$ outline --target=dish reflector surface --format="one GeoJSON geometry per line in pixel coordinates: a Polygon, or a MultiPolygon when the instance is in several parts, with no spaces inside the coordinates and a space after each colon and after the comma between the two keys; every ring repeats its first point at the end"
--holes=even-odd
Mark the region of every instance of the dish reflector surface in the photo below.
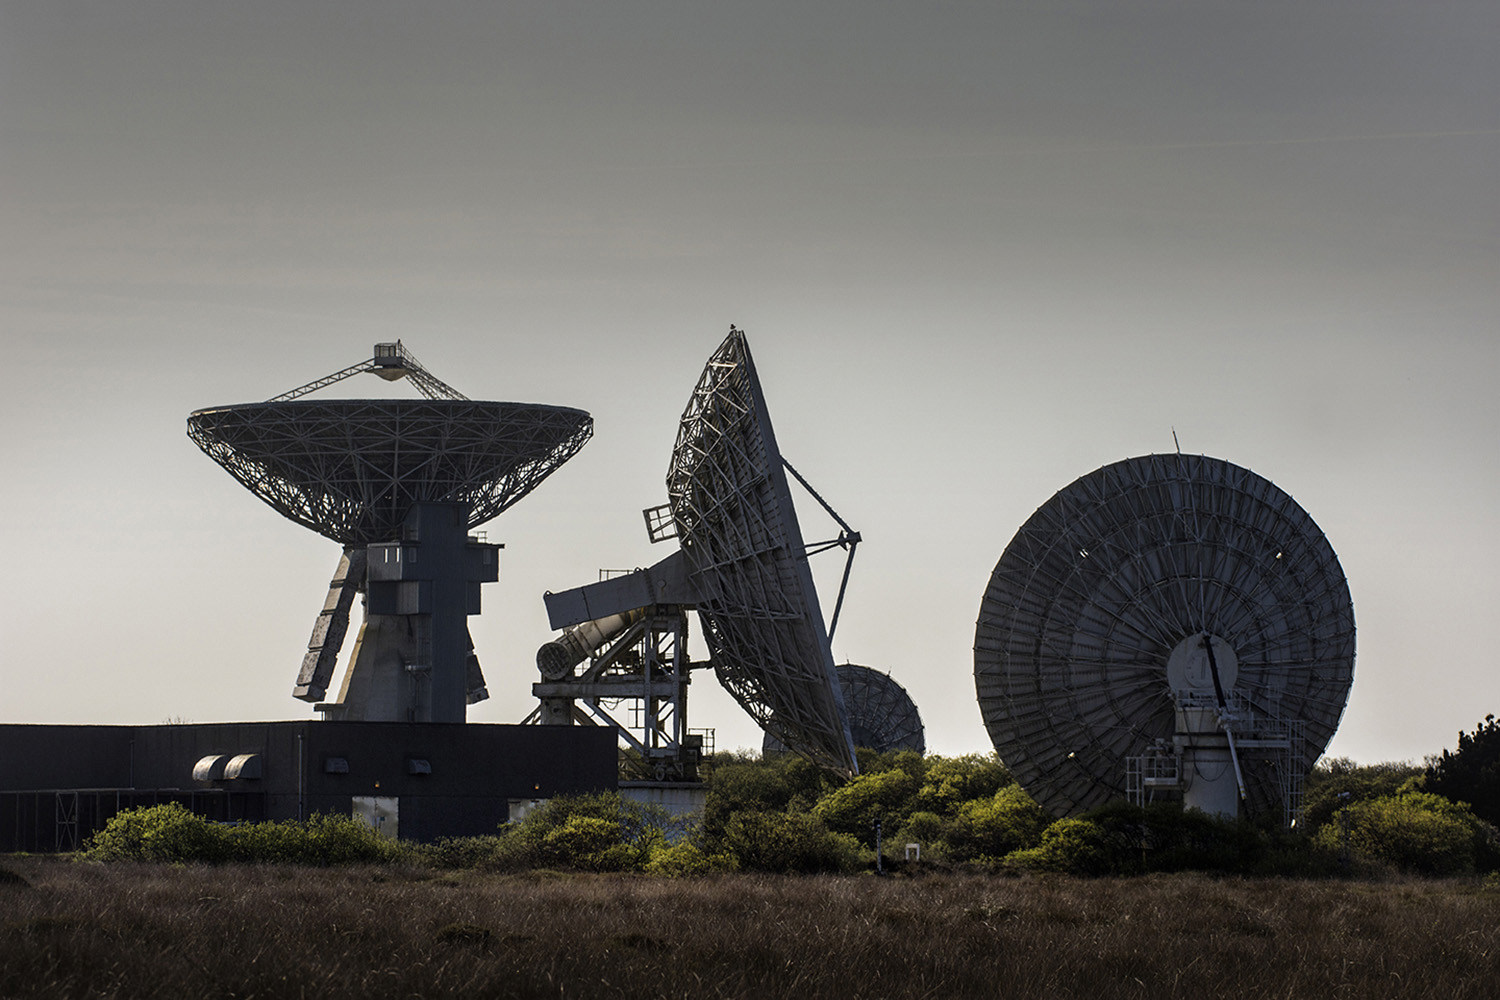
{"type": "Polygon", "coordinates": [[[669,502],[691,581],[700,595],[698,607],[717,678],[763,729],[781,743],[819,762],[849,772],[857,769],[840,689],[797,518],[755,368],[743,333],[734,329],[708,362],[682,416],[667,480],[669,502]]]}
{"type": "Polygon", "coordinates": [[[402,521],[414,503],[425,501],[463,502],[471,505],[470,528],[491,519],[523,497],[585,444],[592,433],[592,418],[583,410],[535,404],[444,399],[402,400],[298,400],[237,405],[196,411],[188,419],[188,435],[199,447],[251,491],[283,515],[345,545],[362,545],[399,538],[402,521]]]}
{"type": "MultiPolygon", "coordinates": [[[[1054,815],[1075,814],[1125,796],[1126,759],[1175,734],[1174,710],[1167,672],[1168,657],[1188,636],[1205,633],[1227,642],[1237,660],[1238,678],[1233,687],[1258,713],[1305,722],[1304,771],[1320,756],[1338,725],[1353,678],[1355,626],[1348,586],[1334,551],[1313,520],[1290,496],[1253,472],[1219,459],[1167,453],[1130,459],[1098,469],[1057,493],[1024,524],[997,563],[981,604],[975,639],[975,680],[984,722],[1000,758],[1032,796],[1054,815]]],[[[1278,807],[1274,777],[1252,762],[1246,775],[1250,809],[1257,812],[1278,807]]]]}
{"type": "MultiPolygon", "coordinates": [[[[915,704],[904,688],[889,675],[873,668],[851,663],[840,663],[836,669],[849,719],[850,733],[855,746],[880,752],[910,750],[920,754],[925,752],[924,728],[915,704]]],[[[763,742],[763,753],[786,752],[784,745],[767,734],[763,742]]]]}

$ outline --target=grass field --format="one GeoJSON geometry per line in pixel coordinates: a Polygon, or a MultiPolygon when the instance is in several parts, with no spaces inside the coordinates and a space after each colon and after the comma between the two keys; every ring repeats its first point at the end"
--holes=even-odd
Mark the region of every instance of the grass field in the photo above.
{"type": "Polygon", "coordinates": [[[0,997],[826,997],[1185,998],[1490,998],[1500,986],[1500,889],[1473,881],[1311,882],[1168,876],[1094,880],[966,875],[821,877],[728,876],[699,880],[536,873],[522,877],[391,868],[221,867],[74,863],[59,858],[12,858],[0,862],[0,997]]]}

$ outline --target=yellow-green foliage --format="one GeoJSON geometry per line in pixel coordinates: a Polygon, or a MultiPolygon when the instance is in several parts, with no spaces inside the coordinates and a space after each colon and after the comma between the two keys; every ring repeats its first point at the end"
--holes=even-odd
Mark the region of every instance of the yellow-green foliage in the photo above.
{"type": "Polygon", "coordinates": [[[890,833],[909,812],[909,805],[919,786],[916,778],[907,770],[896,768],[891,770],[859,775],[840,788],[823,797],[812,810],[831,830],[857,837],[869,846],[874,844],[874,824],[877,819],[889,825],[890,833]]]}
{"type": "Polygon", "coordinates": [[[808,874],[822,872],[854,871],[860,864],[859,843],[853,836],[831,832],[817,816],[807,813],[785,813],[745,811],[733,814],[725,825],[719,848],[734,858],[739,868],[747,871],[808,874]]]}
{"type": "Polygon", "coordinates": [[[1426,792],[1408,792],[1360,801],[1340,811],[1315,834],[1315,844],[1326,850],[1343,850],[1346,836],[1350,854],[1359,859],[1390,865],[1407,872],[1440,875],[1473,873],[1479,860],[1489,857],[1496,830],[1474,816],[1469,806],[1426,792]]]}
{"type": "Polygon", "coordinates": [[[998,860],[1013,851],[1035,845],[1048,825],[1049,817],[1017,784],[1008,784],[987,798],[961,803],[948,830],[948,848],[956,860],[998,860]]]}
{"type": "Polygon", "coordinates": [[[964,802],[989,798],[1002,788],[1013,783],[1013,779],[995,755],[972,754],[950,758],[934,756],[928,758],[923,780],[917,795],[916,810],[937,814],[951,814],[964,802]]]}
{"type": "Polygon", "coordinates": [[[899,851],[905,843],[919,843],[923,858],[929,861],[945,860],[950,856],[946,846],[950,826],[944,818],[933,812],[920,811],[912,813],[901,827],[887,838],[887,843],[893,851],[899,851]]]}
{"type": "Polygon", "coordinates": [[[1423,773],[1420,767],[1404,760],[1361,765],[1348,758],[1331,758],[1320,761],[1307,776],[1300,827],[1309,831],[1315,831],[1329,821],[1335,812],[1353,803],[1409,791],[1430,790],[1421,788],[1423,773]]]}
{"type": "Polygon", "coordinates": [[[228,831],[238,859],[267,863],[272,862],[323,866],[357,863],[375,863],[394,859],[402,853],[400,847],[359,819],[348,815],[315,814],[305,821],[268,822],[239,826],[228,831]]]}
{"type": "Polygon", "coordinates": [[[1112,854],[1103,828],[1094,822],[1079,818],[1064,818],[1053,823],[1042,833],[1040,843],[1035,847],[1013,851],[1004,858],[1003,865],[1024,870],[1059,872],[1078,875],[1102,875],[1112,870],[1112,854]]]}
{"type": "Polygon", "coordinates": [[[489,861],[491,867],[506,869],[545,867],[568,867],[596,871],[635,871],[645,867],[654,847],[666,838],[666,829],[672,822],[664,810],[622,798],[615,792],[553,798],[526,816],[520,823],[502,828],[501,842],[489,861]]]}
{"type": "Polygon", "coordinates": [[[790,754],[774,755],[764,759],[736,755],[720,754],[713,761],[711,786],[708,791],[703,820],[704,833],[711,838],[718,838],[730,816],[741,811],[782,811],[803,812],[811,809],[822,796],[837,787],[835,779],[827,772],[804,759],[790,754]]]}
{"type": "Polygon", "coordinates": [[[400,848],[352,816],[315,815],[304,821],[263,822],[230,826],[213,823],[188,811],[179,802],[123,811],[112,818],[101,831],[92,836],[79,856],[90,861],[130,860],[211,863],[236,862],[326,865],[388,861],[400,853],[400,848]]]}
{"type": "Polygon", "coordinates": [[[222,862],[230,859],[228,828],[214,825],[189,811],[178,802],[126,810],[113,816],[104,828],[89,838],[80,856],[86,860],[99,861],[129,860],[183,862],[222,862]]]}
{"type": "Polygon", "coordinates": [[[739,865],[731,854],[708,854],[693,841],[685,839],[674,844],[659,844],[652,848],[650,858],[644,870],[650,874],[677,877],[699,876],[736,871],[739,865]]]}

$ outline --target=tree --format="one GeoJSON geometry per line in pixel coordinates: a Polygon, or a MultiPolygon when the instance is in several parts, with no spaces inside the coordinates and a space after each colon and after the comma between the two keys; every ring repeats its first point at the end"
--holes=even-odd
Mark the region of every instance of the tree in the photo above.
{"type": "Polygon", "coordinates": [[[1491,824],[1500,825],[1500,724],[1491,713],[1477,726],[1472,734],[1460,731],[1457,749],[1451,752],[1445,749],[1439,758],[1427,768],[1425,790],[1455,802],[1466,803],[1471,806],[1475,815],[1491,824]]]}

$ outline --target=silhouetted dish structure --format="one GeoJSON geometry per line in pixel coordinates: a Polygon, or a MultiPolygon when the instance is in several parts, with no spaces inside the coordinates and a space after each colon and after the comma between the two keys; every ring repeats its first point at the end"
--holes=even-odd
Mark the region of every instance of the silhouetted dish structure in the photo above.
{"type": "MultiPolygon", "coordinates": [[[[1312,518],[1285,492],[1249,470],[1209,457],[1169,454],[1129,458],[1086,475],[1057,493],[1026,522],[1000,557],[982,601],[975,638],[975,684],[985,724],[1000,758],[1033,797],[1055,815],[1075,814],[1124,796],[1125,760],[1174,735],[1174,705],[1165,667],[1174,648],[1196,633],[1218,637],[1232,648],[1239,667],[1234,693],[1260,714],[1300,721],[1307,732],[1300,765],[1309,769],[1336,730],[1352,684],[1356,626],[1347,583],[1334,551],[1312,518]]],[[[1247,804],[1253,812],[1276,807],[1276,783],[1261,763],[1247,764],[1247,804]]]]}
{"type": "MultiPolygon", "coordinates": [[[[915,704],[903,687],[887,674],[869,667],[844,662],[836,668],[849,720],[851,736],[855,746],[881,752],[907,750],[925,753],[924,728],[915,704]]],[[[767,734],[763,741],[763,753],[786,752],[784,745],[767,734]]]]}
{"type": "Polygon", "coordinates": [[[361,545],[399,538],[402,520],[415,502],[462,502],[470,505],[470,528],[491,519],[528,494],[543,479],[579,451],[592,434],[592,418],[583,410],[526,403],[473,401],[468,399],[348,400],[298,399],[202,409],[189,416],[187,433],[197,445],[242,484],[284,516],[344,545],[361,545]]]}
{"type": "Polygon", "coordinates": [[[706,364],[682,418],[667,478],[669,504],[690,578],[700,598],[697,605],[715,672],[720,682],[769,735],[815,761],[847,771],[857,770],[844,707],[825,628],[783,466],[751,355],[743,333],[734,329],[706,364]]]}

